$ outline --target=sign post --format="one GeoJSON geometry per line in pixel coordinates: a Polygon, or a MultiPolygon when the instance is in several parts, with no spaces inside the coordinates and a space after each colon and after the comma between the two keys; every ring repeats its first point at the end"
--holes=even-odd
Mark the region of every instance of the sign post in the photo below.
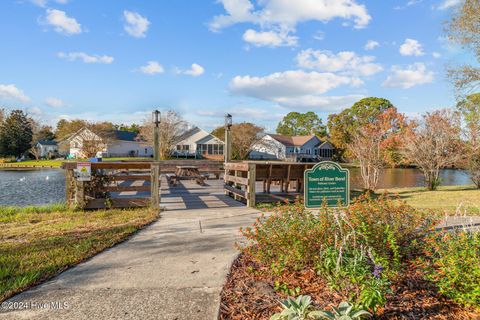
{"type": "Polygon", "coordinates": [[[305,187],[304,190],[304,200],[306,208],[321,208],[324,203],[329,207],[339,207],[339,202],[344,206],[348,206],[350,201],[350,193],[349,170],[343,168],[337,163],[328,161],[324,161],[317,164],[311,169],[306,170],[304,174],[305,187]]]}

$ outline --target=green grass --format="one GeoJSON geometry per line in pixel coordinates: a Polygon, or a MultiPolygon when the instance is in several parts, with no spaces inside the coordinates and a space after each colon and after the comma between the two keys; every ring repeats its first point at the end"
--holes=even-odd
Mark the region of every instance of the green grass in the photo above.
{"type": "Polygon", "coordinates": [[[457,213],[460,214],[480,214],[480,190],[475,188],[474,186],[447,186],[443,187],[439,187],[437,191],[428,191],[423,188],[402,188],[386,189],[377,191],[377,194],[387,192],[396,195],[398,195],[399,199],[406,201],[410,205],[419,209],[429,209],[451,214],[457,213]]]}
{"type": "Polygon", "coordinates": [[[50,278],[70,267],[114,245],[149,223],[157,219],[158,215],[157,211],[146,209],[121,210],[77,211],[66,210],[63,204],[45,207],[8,208],[0,206],[0,302],[13,295],[50,278]]]}
{"type": "Polygon", "coordinates": [[[61,165],[65,160],[26,160],[28,161],[16,162],[8,162],[9,166],[22,167],[36,166],[47,167],[60,167],[61,165]]]}

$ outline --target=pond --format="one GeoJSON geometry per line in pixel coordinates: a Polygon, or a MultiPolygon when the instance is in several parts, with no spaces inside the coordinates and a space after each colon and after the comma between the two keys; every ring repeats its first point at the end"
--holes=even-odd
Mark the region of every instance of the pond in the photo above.
{"type": "Polygon", "coordinates": [[[43,205],[65,201],[65,176],[63,170],[55,169],[36,169],[34,170],[0,170],[0,206],[16,206],[43,205]]]}
{"type": "MultiPolygon", "coordinates": [[[[379,180],[378,188],[392,188],[415,187],[424,187],[424,178],[422,173],[420,170],[412,168],[389,168],[383,170],[379,180]]],[[[445,186],[462,185],[468,185],[472,183],[467,173],[463,170],[449,169],[442,169],[440,175],[441,181],[441,185],[445,186]]],[[[359,168],[350,168],[351,178],[351,184],[353,188],[362,188],[363,184],[359,168]]]]}
{"type": "MultiPolygon", "coordinates": [[[[65,202],[65,176],[63,170],[55,169],[45,169],[37,170],[0,170],[0,206],[13,206],[42,205],[61,202],[65,202]]],[[[408,187],[423,186],[423,176],[419,170],[415,169],[385,169],[380,179],[379,188],[408,187]]],[[[460,170],[446,169],[441,171],[442,185],[467,185],[472,183],[466,173],[460,170]]],[[[362,184],[359,169],[354,167],[351,171],[351,184],[353,188],[361,188],[362,184]]]]}

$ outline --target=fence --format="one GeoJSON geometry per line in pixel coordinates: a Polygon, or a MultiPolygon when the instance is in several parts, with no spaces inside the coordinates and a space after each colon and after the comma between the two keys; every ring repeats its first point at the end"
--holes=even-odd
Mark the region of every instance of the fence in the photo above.
{"type": "Polygon", "coordinates": [[[77,167],[77,162],[63,162],[62,167],[66,172],[66,202],[69,207],[83,209],[118,208],[147,207],[160,208],[161,195],[160,190],[161,185],[160,180],[161,174],[172,173],[176,171],[177,166],[193,165],[197,167],[201,173],[212,174],[218,179],[224,171],[222,162],[217,161],[199,160],[167,160],[158,162],[146,161],[132,162],[128,161],[110,162],[91,162],[92,181],[79,181],[75,176],[74,171],[77,167]]]}
{"type": "Polygon", "coordinates": [[[304,186],[304,171],[313,167],[315,163],[295,163],[268,161],[249,161],[247,162],[233,162],[225,164],[225,193],[233,197],[237,200],[243,200],[247,202],[247,206],[252,207],[261,202],[274,202],[283,201],[287,199],[292,200],[302,195],[304,186]],[[257,182],[262,182],[263,186],[263,193],[256,190],[257,182]],[[272,191],[272,186],[278,187],[278,190],[272,191]],[[290,190],[294,186],[294,190],[290,190]]]}

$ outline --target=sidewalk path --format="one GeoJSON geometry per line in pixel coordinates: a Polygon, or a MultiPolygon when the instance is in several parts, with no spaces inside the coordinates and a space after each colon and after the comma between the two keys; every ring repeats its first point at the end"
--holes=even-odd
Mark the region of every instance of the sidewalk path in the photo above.
{"type": "Polygon", "coordinates": [[[219,296],[231,264],[237,253],[233,244],[240,239],[239,227],[251,225],[259,215],[259,211],[241,206],[237,207],[212,208],[166,211],[159,220],[127,241],[98,255],[87,261],[63,273],[49,282],[18,295],[9,300],[25,303],[36,303],[37,307],[18,311],[0,311],[0,319],[148,319],[189,320],[216,319],[219,303],[219,296]],[[38,308],[39,305],[53,303],[68,304],[68,308],[57,310],[38,308]]]}

